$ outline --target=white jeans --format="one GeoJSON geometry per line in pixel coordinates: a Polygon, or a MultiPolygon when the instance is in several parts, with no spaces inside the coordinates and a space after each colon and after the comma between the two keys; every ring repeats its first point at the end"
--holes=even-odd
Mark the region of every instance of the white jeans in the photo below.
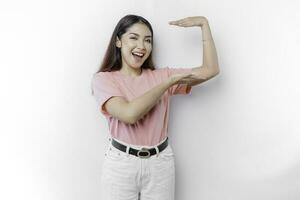
{"type": "MultiPolygon", "coordinates": [[[[175,186],[175,163],[173,151],[170,144],[161,152],[148,158],[141,158],[125,152],[121,151],[113,146],[112,145],[110,140],[107,150],[106,150],[104,162],[102,167],[101,182],[101,200],[174,200],[175,186]]],[[[143,147],[148,148],[152,148],[162,143],[163,141],[154,146],[140,146],[127,144],[116,139],[118,142],[136,149],[140,149],[143,147]]]]}

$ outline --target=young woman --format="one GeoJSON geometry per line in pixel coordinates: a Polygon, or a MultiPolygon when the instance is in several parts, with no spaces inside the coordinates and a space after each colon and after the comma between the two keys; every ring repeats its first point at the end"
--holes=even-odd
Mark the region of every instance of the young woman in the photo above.
{"type": "Polygon", "coordinates": [[[92,81],[93,93],[98,103],[99,109],[108,121],[110,134],[109,142],[102,169],[101,184],[101,194],[103,200],[137,200],[139,195],[142,200],[174,200],[175,176],[174,155],[171,147],[168,143],[168,126],[169,100],[172,95],[181,94],[190,94],[192,86],[205,82],[218,74],[219,70],[216,51],[207,18],[201,16],[189,17],[176,21],[169,22],[169,24],[184,27],[198,26],[202,28],[203,46],[203,63],[200,67],[188,68],[155,68],[152,58],[153,41],[154,37],[152,28],[149,22],[141,16],[133,15],[127,15],[118,22],[113,33],[100,70],[94,74],[92,81]]]}

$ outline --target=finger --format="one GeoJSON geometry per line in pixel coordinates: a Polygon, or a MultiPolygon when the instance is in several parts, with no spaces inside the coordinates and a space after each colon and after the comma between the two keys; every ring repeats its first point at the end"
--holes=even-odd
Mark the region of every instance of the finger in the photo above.
{"type": "Polygon", "coordinates": [[[169,21],[170,26],[171,25],[174,25],[178,22],[174,21],[169,21]]]}
{"type": "Polygon", "coordinates": [[[176,21],[170,21],[169,24],[172,25],[180,25],[180,23],[176,21]]]}
{"type": "Polygon", "coordinates": [[[186,22],[183,24],[181,25],[185,27],[190,27],[194,25],[193,22],[189,21],[187,22],[186,22]]]}
{"type": "Polygon", "coordinates": [[[185,22],[187,18],[185,18],[183,19],[171,21],[168,23],[173,24],[177,24],[184,23],[185,22]]]}
{"type": "Polygon", "coordinates": [[[189,17],[185,18],[175,21],[180,24],[181,24],[185,23],[189,21],[188,18],[189,17]]]}

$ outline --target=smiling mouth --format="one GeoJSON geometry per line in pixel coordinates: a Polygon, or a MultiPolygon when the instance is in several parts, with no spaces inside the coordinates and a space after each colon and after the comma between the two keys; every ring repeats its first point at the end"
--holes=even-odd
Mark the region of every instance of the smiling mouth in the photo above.
{"type": "Polygon", "coordinates": [[[136,61],[141,61],[145,54],[144,55],[142,54],[132,53],[133,56],[136,61]]]}
{"type": "Polygon", "coordinates": [[[132,52],[132,55],[135,56],[142,58],[145,54],[142,53],[132,52]]]}

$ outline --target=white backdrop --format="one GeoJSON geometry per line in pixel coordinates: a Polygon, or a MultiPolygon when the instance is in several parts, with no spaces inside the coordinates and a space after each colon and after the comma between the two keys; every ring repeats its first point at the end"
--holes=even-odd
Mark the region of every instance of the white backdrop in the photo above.
{"type": "Polygon", "coordinates": [[[97,109],[96,102],[90,91],[91,76],[98,70],[114,27],[120,18],[127,14],[141,15],[150,21],[154,30],[154,60],[157,67],[194,67],[202,64],[202,55],[201,28],[197,27],[185,28],[168,25],[168,21],[199,15],[208,18],[218,54],[221,73],[207,82],[193,87],[191,95],[178,95],[172,97],[169,127],[169,135],[176,159],[176,200],[186,199],[217,200],[300,200],[300,129],[297,125],[300,117],[299,43],[300,27],[299,1],[293,0],[254,0],[250,1],[182,0],[178,1],[164,0],[141,1],[133,0],[91,1],[75,0],[19,1],[0,2],[0,10],[1,120],[0,150],[1,154],[0,177],[0,199],[11,200],[23,199],[38,200],[99,200],[99,182],[104,151],[108,143],[108,127],[104,117],[97,109]]]}

